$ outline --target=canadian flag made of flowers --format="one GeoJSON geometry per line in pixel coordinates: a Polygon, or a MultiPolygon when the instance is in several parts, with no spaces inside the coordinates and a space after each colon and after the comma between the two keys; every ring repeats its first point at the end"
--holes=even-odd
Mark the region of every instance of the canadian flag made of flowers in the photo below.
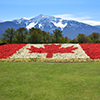
{"type": "Polygon", "coordinates": [[[31,48],[26,48],[31,51],[29,53],[47,53],[46,58],[52,58],[53,55],[53,53],[74,53],[73,50],[77,49],[78,47],[75,47],[73,48],[74,45],[72,46],[64,48],[64,47],[61,47],[61,44],[55,45],[56,44],[44,45],[44,48],[41,47],[40,48],[34,47],[34,46],[31,46],[31,48]],[[60,48],[61,47],[61,48],[60,48]]]}
{"type": "Polygon", "coordinates": [[[95,59],[100,59],[100,43],[85,43],[81,44],[9,44],[1,45],[0,48],[0,57],[1,59],[6,58],[44,58],[59,59],[77,58],[86,58],[84,59],[88,58],[95,59]]]}

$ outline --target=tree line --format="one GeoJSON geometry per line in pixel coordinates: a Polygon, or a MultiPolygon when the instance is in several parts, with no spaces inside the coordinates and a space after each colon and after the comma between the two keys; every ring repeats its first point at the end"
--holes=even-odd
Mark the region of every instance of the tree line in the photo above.
{"type": "Polygon", "coordinates": [[[46,32],[47,31],[42,31],[38,28],[34,28],[34,27],[30,29],[29,28],[29,32],[26,28],[22,27],[16,30],[13,28],[7,28],[9,29],[5,30],[5,34],[1,34],[4,36],[2,37],[4,38],[0,39],[0,43],[5,43],[9,44],[14,43],[36,43],[34,44],[41,43],[100,43],[100,34],[96,32],[94,32],[88,36],[84,35],[86,34],[80,33],[78,34],[77,38],[72,39],[68,39],[68,37],[63,37],[62,31],[61,31],[57,29],[53,30],[52,33],[46,32]]]}

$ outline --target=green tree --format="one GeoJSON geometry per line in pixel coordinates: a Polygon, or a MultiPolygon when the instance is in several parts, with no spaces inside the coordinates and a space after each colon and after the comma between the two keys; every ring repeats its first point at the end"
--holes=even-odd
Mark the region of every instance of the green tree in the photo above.
{"type": "Polygon", "coordinates": [[[86,36],[86,38],[85,42],[88,43],[92,43],[92,41],[90,37],[88,36],[86,36]]]}
{"type": "Polygon", "coordinates": [[[42,37],[43,43],[49,43],[50,42],[50,38],[51,38],[49,31],[48,33],[44,31],[42,31],[42,37]]]}
{"type": "Polygon", "coordinates": [[[0,44],[3,43],[3,42],[0,38],[0,44]]]}
{"type": "Polygon", "coordinates": [[[98,39],[94,42],[96,43],[100,43],[100,39],[98,39]]]}
{"type": "Polygon", "coordinates": [[[45,42],[49,43],[52,43],[52,36],[48,31],[47,36],[47,41],[45,42]]]}
{"type": "Polygon", "coordinates": [[[31,28],[30,30],[29,28],[29,33],[28,42],[31,43],[42,43],[43,42],[42,37],[42,31],[40,29],[36,28],[31,28]]]}
{"type": "Polygon", "coordinates": [[[76,38],[74,38],[74,39],[69,42],[71,43],[78,43],[78,39],[76,38]]]}
{"type": "Polygon", "coordinates": [[[55,43],[55,39],[53,35],[53,33],[49,33],[49,43],[55,43]]]}
{"type": "Polygon", "coordinates": [[[56,29],[54,30],[53,31],[53,35],[55,39],[55,42],[58,43],[60,42],[59,37],[63,37],[62,33],[63,32],[57,29],[56,29]]]}
{"type": "Polygon", "coordinates": [[[64,41],[66,42],[64,43],[68,43],[68,37],[65,37],[64,41]]]}
{"type": "Polygon", "coordinates": [[[68,43],[71,43],[71,39],[68,39],[68,43]]]}
{"type": "Polygon", "coordinates": [[[15,39],[14,37],[15,42],[20,43],[28,42],[26,40],[28,33],[27,29],[23,27],[16,30],[15,39]]]}
{"type": "Polygon", "coordinates": [[[93,43],[97,43],[96,42],[99,38],[100,34],[95,32],[94,32],[90,35],[89,36],[91,39],[93,43]]]}
{"type": "Polygon", "coordinates": [[[15,29],[11,28],[7,28],[9,29],[5,30],[5,34],[1,34],[3,35],[3,42],[6,43],[12,43],[15,36],[15,29]]]}
{"type": "Polygon", "coordinates": [[[65,38],[63,37],[58,37],[58,43],[65,43],[65,38]]]}
{"type": "Polygon", "coordinates": [[[77,37],[78,42],[81,43],[85,43],[86,38],[85,34],[81,34],[79,33],[77,37]]]}

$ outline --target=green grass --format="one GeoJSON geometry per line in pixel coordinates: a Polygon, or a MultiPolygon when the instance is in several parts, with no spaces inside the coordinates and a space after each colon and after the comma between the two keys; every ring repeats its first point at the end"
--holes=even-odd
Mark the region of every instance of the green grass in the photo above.
{"type": "Polygon", "coordinates": [[[47,63],[33,62],[35,63],[29,62],[22,62],[24,63],[18,62],[19,63],[0,62],[0,100],[100,100],[100,62],[84,63],[47,63]]]}

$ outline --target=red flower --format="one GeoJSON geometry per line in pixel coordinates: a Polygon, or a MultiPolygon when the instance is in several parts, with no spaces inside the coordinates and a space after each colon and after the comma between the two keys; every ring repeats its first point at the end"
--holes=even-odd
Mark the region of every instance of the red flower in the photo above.
{"type": "Polygon", "coordinates": [[[6,45],[1,45],[0,48],[0,58],[6,58],[12,56],[15,52],[16,54],[16,50],[17,51],[22,48],[22,47],[26,45],[27,44],[4,44],[6,45]]]}
{"type": "Polygon", "coordinates": [[[92,59],[100,59],[100,43],[82,43],[84,44],[80,44],[80,45],[87,55],[92,59]]]}

